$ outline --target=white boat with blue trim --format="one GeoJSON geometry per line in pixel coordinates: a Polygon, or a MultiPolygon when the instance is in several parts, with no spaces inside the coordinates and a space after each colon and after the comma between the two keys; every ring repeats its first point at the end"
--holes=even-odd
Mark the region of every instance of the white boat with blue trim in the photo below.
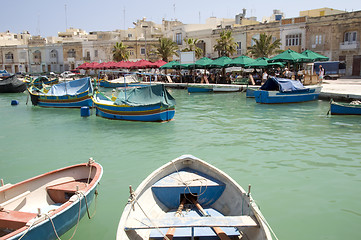
{"type": "Polygon", "coordinates": [[[259,240],[272,239],[272,231],[250,194],[250,186],[248,193],[225,173],[206,162],[191,155],[182,155],[159,168],[149,175],[134,192],[130,186],[130,197],[125,207],[118,226],[117,235],[117,240],[133,240],[180,239],[184,240],[199,239],[230,239],[259,240]]]}
{"type": "MultiPolygon", "coordinates": [[[[90,219],[89,207],[97,193],[96,190],[103,173],[101,165],[90,159],[88,163],[79,164],[52,171],[15,184],[3,184],[0,188],[0,240],[9,240],[60,239],[59,237],[79,223],[80,220],[87,212],[90,219]]],[[[74,236],[76,228],[72,235],[74,236]]]]}

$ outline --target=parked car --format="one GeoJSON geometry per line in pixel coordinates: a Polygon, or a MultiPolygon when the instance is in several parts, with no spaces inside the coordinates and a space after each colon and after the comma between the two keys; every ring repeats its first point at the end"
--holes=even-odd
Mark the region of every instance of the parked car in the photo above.
{"type": "Polygon", "coordinates": [[[65,71],[59,75],[63,78],[70,78],[75,76],[75,74],[70,71],[65,71]]]}

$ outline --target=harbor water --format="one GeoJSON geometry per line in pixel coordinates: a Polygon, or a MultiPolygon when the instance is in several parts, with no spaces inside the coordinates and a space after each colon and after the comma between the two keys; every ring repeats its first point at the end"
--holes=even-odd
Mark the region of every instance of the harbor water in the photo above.
{"type": "MultiPolygon", "coordinates": [[[[104,167],[104,175],[98,188],[99,194],[96,205],[92,204],[91,213],[96,210],[95,218],[89,220],[86,215],[81,221],[76,231],[75,239],[81,240],[100,239],[115,239],[118,222],[129,195],[129,184],[135,188],[154,170],[169,161],[183,154],[191,154],[208,162],[227,173],[245,189],[251,184],[251,193],[263,214],[279,239],[301,240],[306,239],[361,239],[360,227],[361,223],[361,119],[357,116],[328,116],[329,102],[322,100],[297,104],[267,105],[257,104],[254,99],[247,99],[244,93],[210,94],[188,94],[186,90],[170,89],[177,102],[175,120],[165,123],[150,123],[109,120],[95,116],[95,110],[91,110],[91,117],[80,117],[80,109],[49,109],[32,106],[26,93],[0,95],[0,177],[7,183],[14,183],[59,168],[87,161],[91,157],[104,167]],[[18,100],[19,104],[12,107],[11,100],[18,100]]],[[[69,240],[75,227],[61,237],[69,240]]]]}

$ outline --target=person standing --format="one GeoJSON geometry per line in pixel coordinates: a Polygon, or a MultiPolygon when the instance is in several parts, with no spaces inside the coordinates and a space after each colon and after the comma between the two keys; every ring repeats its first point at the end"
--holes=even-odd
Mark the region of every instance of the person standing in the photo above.
{"type": "Polygon", "coordinates": [[[323,80],[325,72],[325,69],[321,66],[323,65],[319,65],[319,84],[321,84],[323,80]]]}
{"type": "Polygon", "coordinates": [[[268,78],[268,75],[267,70],[264,70],[263,74],[262,75],[262,84],[266,82],[268,78]]]}

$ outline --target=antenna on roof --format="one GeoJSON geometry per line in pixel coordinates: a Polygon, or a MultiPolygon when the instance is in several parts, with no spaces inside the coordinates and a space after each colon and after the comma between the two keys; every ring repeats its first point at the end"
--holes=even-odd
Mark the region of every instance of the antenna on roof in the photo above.
{"type": "Polygon", "coordinates": [[[125,24],[126,19],[125,14],[125,10],[126,12],[125,7],[126,6],[123,6],[123,10],[124,24],[124,28],[123,26],[124,30],[126,29],[125,24]]]}
{"type": "Polygon", "coordinates": [[[174,19],[176,19],[176,6],[177,5],[173,4],[174,15],[174,19]]]}
{"type": "Polygon", "coordinates": [[[66,30],[68,28],[67,21],[67,6],[65,3],[65,22],[66,30]]]}

